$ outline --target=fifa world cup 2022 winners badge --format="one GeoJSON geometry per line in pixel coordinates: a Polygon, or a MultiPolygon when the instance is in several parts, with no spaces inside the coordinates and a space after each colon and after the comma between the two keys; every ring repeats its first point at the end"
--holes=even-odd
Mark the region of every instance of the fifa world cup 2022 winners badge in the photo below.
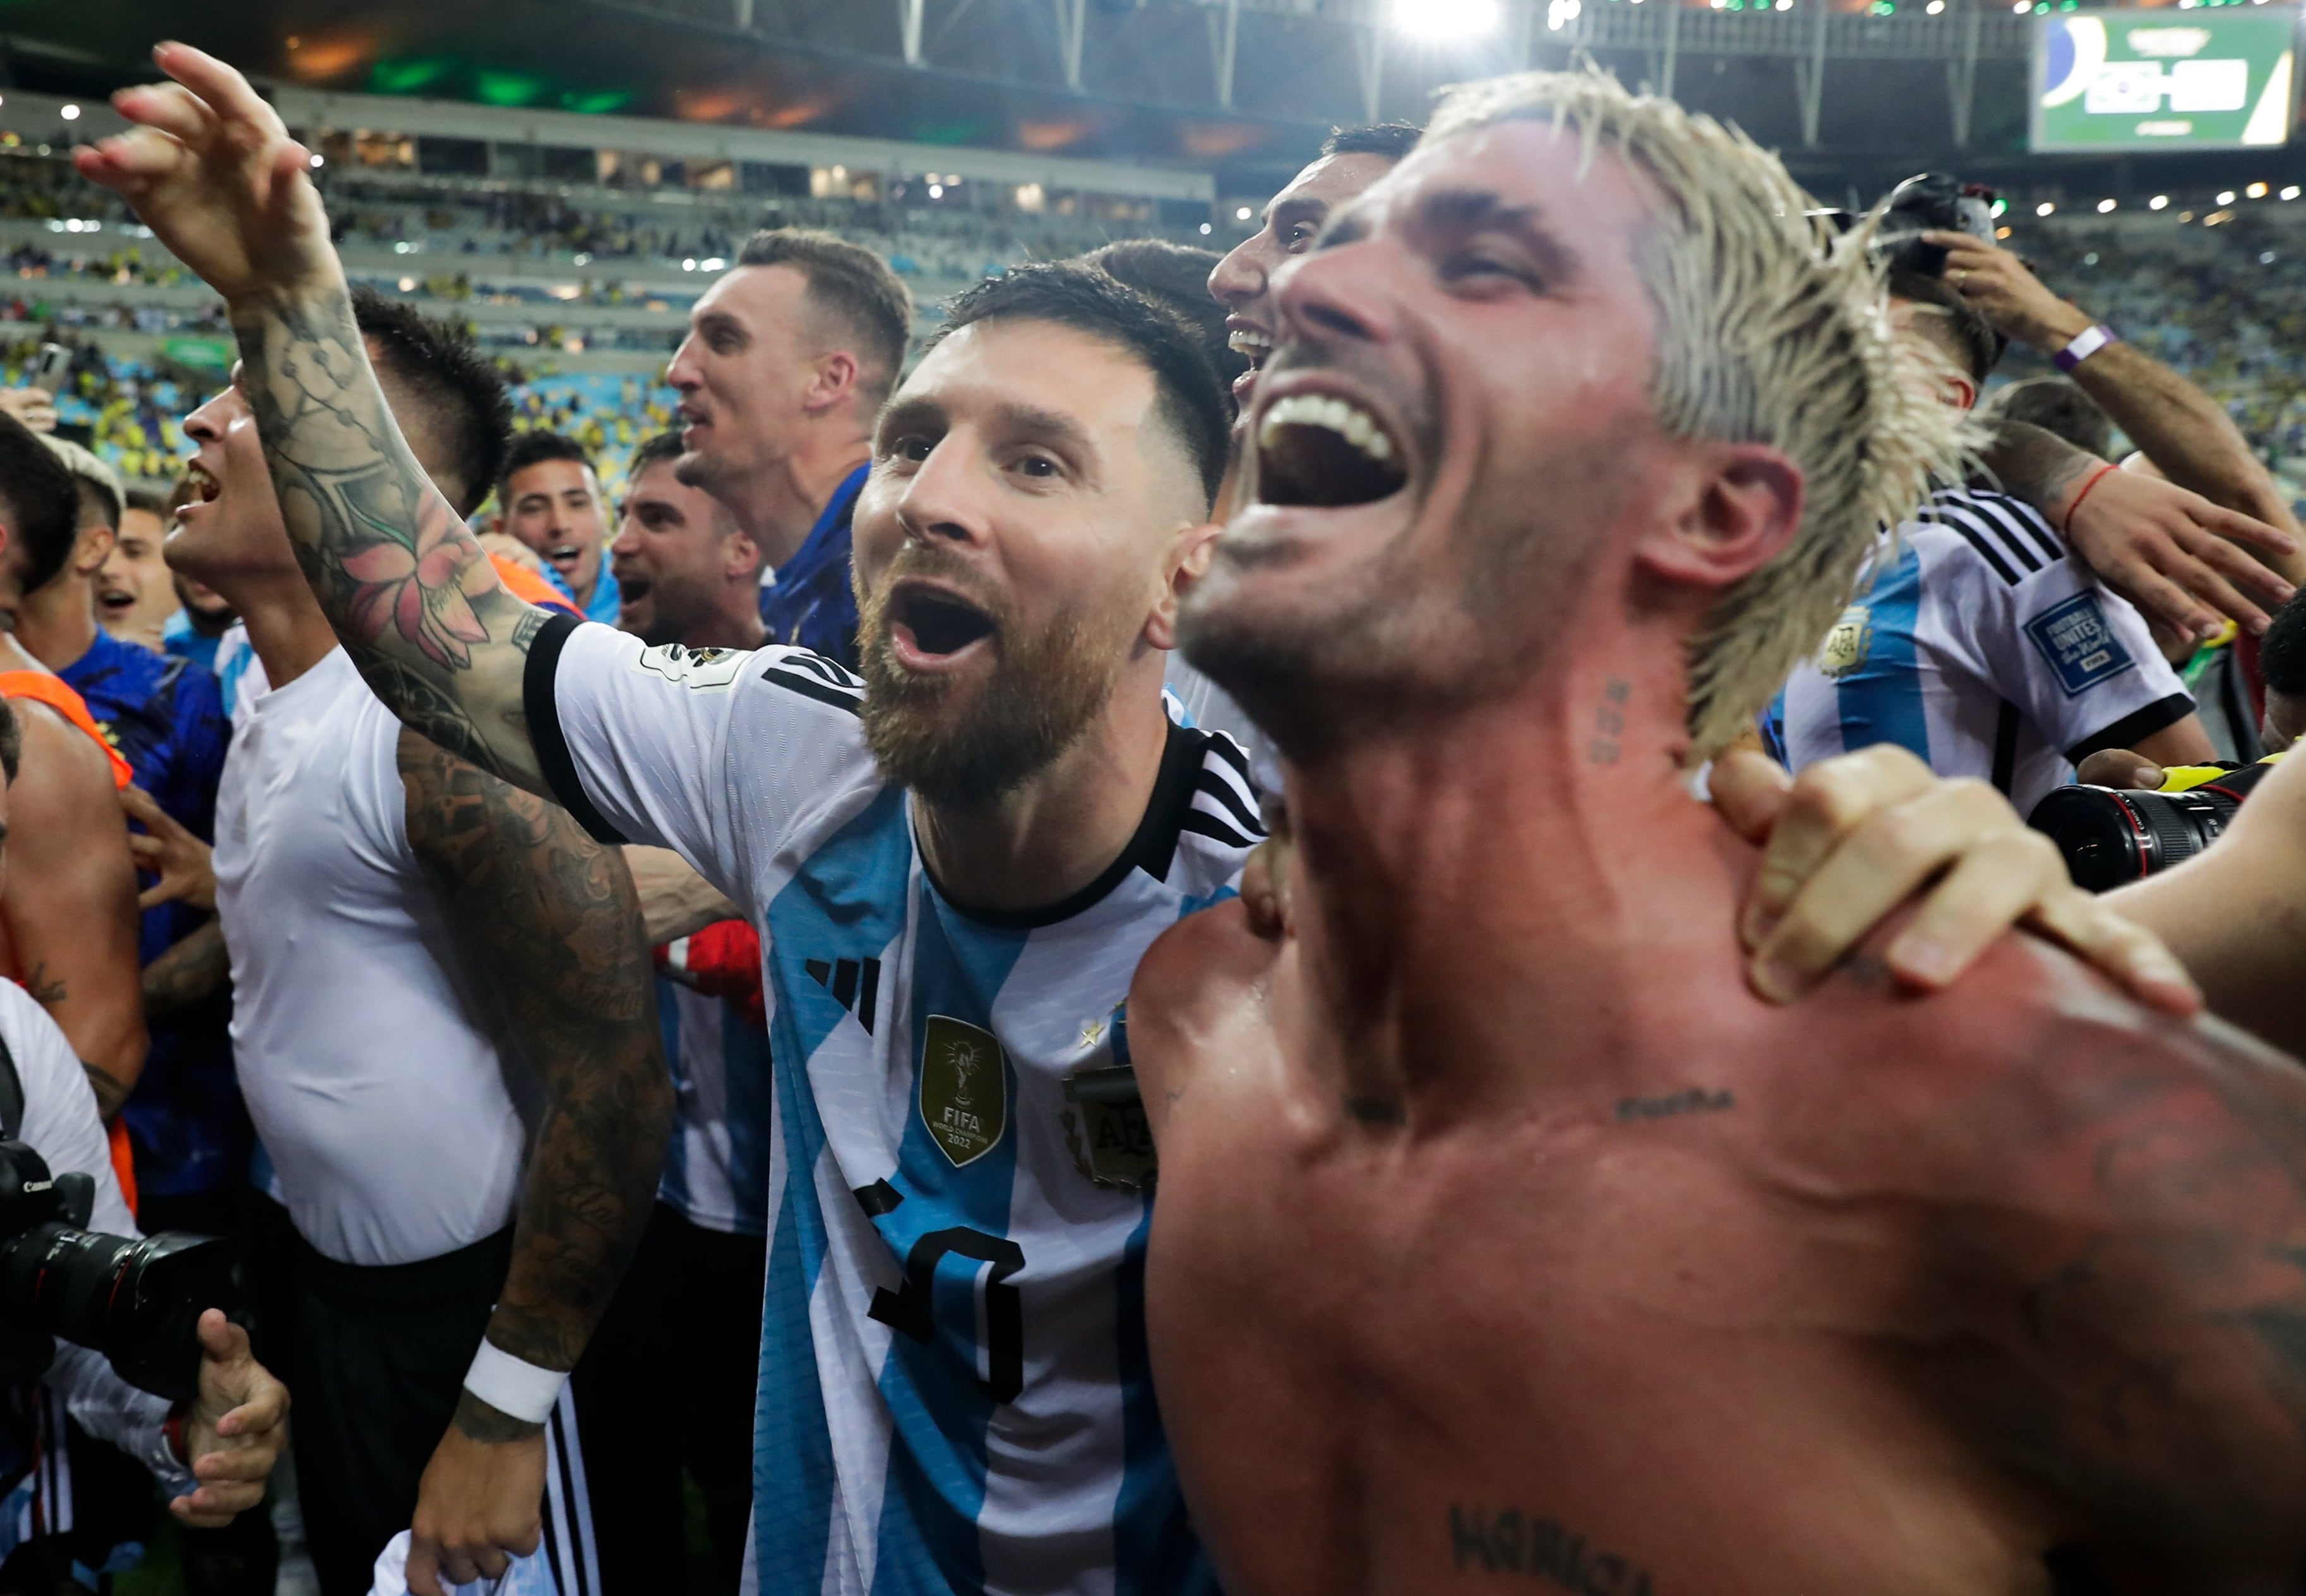
{"type": "Polygon", "coordinates": [[[1004,1048],[990,1032],[950,1016],[930,1016],[924,1031],[918,1099],[923,1123],[940,1149],[956,1167],[968,1165],[994,1148],[1006,1130],[1009,1071],[1004,1048]]]}

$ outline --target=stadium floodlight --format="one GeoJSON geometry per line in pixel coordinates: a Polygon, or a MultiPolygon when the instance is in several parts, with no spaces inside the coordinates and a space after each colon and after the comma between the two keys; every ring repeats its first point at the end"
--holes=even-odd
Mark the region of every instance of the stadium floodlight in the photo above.
{"type": "Polygon", "coordinates": [[[2268,192],[2268,185],[2263,182],[2253,182],[2248,185],[2245,191],[2247,196],[2252,199],[2264,199],[2268,192]]]}
{"type": "Polygon", "coordinates": [[[1503,21],[1501,0],[1395,0],[1390,9],[1392,25],[1402,32],[1427,39],[1439,40],[1468,38],[1496,32],[1503,21]]]}
{"type": "Polygon", "coordinates": [[[2237,196],[2233,191],[2223,191],[2216,197],[2216,203],[2220,206],[2230,206],[2235,202],[2237,196]]]}
{"type": "Polygon", "coordinates": [[[63,119],[66,121],[77,120],[81,113],[81,108],[78,104],[68,103],[62,107],[60,114],[63,119]]]}
{"type": "Polygon", "coordinates": [[[927,185],[927,194],[932,201],[943,199],[944,188],[942,183],[933,182],[927,185]]]}
{"type": "Polygon", "coordinates": [[[1926,13],[1931,15],[1938,15],[1943,13],[1945,8],[1944,0],[1929,0],[1929,4],[1926,7],[1926,13]]]}
{"type": "Polygon", "coordinates": [[[1234,218],[1236,221],[1246,222],[1251,219],[1253,213],[1251,208],[1244,205],[1237,208],[1234,218]]]}
{"type": "Polygon", "coordinates": [[[695,272],[697,269],[697,260],[694,258],[686,258],[682,262],[682,268],[683,271],[695,272]]]}
{"type": "Polygon", "coordinates": [[[1200,223],[1199,233],[1203,235],[1209,235],[1212,231],[1212,225],[1208,222],[1200,223]]]}
{"type": "Polygon", "coordinates": [[[2165,209],[2169,202],[2168,196],[2165,194],[2158,194],[2152,197],[2148,202],[2149,209],[2158,211],[2165,209]]]}
{"type": "Polygon", "coordinates": [[[325,157],[316,152],[310,156],[309,165],[314,169],[320,169],[325,166],[325,157]]]}
{"type": "Polygon", "coordinates": [[[2117,201],[2113,198],[2109,197],[2099,201],[2097,209],[2100,214],[2112,213],[2117,207],[2117,201]]]}
{"type": "Polygon", "coordinates": [[[2296,200],[2300,195],[2302,191],[2299,185],[2289,185],[2279,191],[2279,198],[2285,201],[2296,200]]]}
{"type": "Polygon", "coordinates": [[[2054,203],[2048,201],[2043,201],[2036,207],[2036,215],[2040,218],[2046,218],[2054,214],[2055,208],[2054,203]]]}

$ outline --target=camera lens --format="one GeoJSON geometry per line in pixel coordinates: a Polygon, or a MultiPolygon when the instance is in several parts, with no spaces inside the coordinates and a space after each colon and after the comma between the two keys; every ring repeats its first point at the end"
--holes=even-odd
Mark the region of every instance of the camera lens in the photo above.
{"type": "Polygon", "coordinates": [[[198,1318],[207,1307],[226,1305],[229,1286],[229,1247],[218,1239],[174,1233],[146,1238],[119,1238],[51,1221],[31,1226],[0,1249],[0,1309],[23,1325],[105,1353],[124,1380],[173,1401],[191,1400],[198,1395],[198,1318]]]}
{"type": "Polygon", "coordinates": [[[2164,871],[2202,851],[2219,836],[2241,805],[2238,797],[2211,788],[2174,794],[2074,785],[2059,788],[2042,799],[2028,819],[2030,826],[2046,833],[2060,849],[2077,884],[2095,893],[2164,871]]]}

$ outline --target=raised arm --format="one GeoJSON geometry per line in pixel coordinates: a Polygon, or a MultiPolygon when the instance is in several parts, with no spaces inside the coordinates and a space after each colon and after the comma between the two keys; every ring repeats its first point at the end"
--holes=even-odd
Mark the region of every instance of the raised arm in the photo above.
{"type": "Polygon", "coordinates": [[[522,696],[527,647],[546,616],[504,591],[477,542],[431,484],[398,431],[367,358],[303,148],[236,70],[194,48],[172,43],[155,53],[174,82],[120,91],[115,104],[137,128],[74,152],[80,172],[122,194],[166,245],[224,296],[239,344],[243,373],[283,515],[308,581],[370,687],[406,723],[444,747],[535,793],[546,790],[528,731],[522,696]]]}
{"type": "Polygon", "coordinates": [[[2259,631],[2294,589],[2282,573],[2297,556],[2299,545],[2287,533],[2150,474],[2126,472],[2031,423],[2005,420],[1995,422],[1983,464],[2008,491],[2038,508],[2102,580],[2148,615],[2178,631],[2199,636],[2215,633],[2221,615],[2259,631]]]}
{"type": "MultiPolygon", "coordinates": [[[[467,957],[486,971],[509,1017],[521,1056],[543,1088],[546,1110],[527,1165],[508,1278],[486,1333],[490,1344],[524,1361],[555,1371],[573,1369],[617,1285],[647,1220],[672,1122],[673,1097],[655,1014],[653,974],[636,894],[619,850],[593,842],[569,815],[405,730],[398,749],[410,841],[449,900],[467,957]]],[[[467,1391],[425,1475],[414,1524],[410,1586],[423,1592],[435,1566],[459,1582],[502,1571],[502,1552],[534,1550],[543,1480],[542,1426],[507,1415],[467,1391]]]]}

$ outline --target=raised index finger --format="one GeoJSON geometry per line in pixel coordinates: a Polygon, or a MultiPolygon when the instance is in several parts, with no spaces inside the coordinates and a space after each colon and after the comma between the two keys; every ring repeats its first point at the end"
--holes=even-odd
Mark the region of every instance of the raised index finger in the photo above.
{"type": "Polygon", "coordinates": [[[253,89],[243,75],[228,64],[196,47],[173,40],[156,47],[153,57],[165,73],[204,100],[221,115],[229,119],[279,126],[274,110],[253,89]]]}

